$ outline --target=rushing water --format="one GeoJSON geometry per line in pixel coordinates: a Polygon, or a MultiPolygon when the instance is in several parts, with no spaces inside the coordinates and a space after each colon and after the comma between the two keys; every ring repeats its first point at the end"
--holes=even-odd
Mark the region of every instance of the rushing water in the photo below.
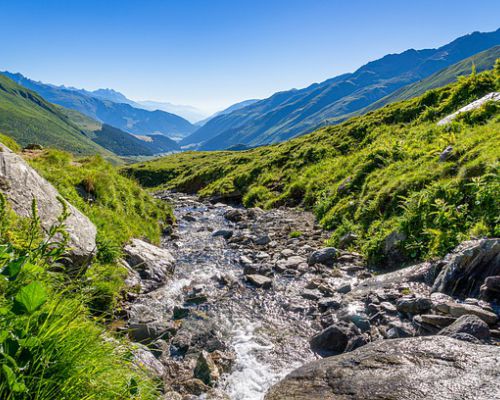
{"type": "Polygon", "coordinates": [[[286,311],[286,303],[295,296],[299,297],[295,281],[283,277],[275,278],[274,289],[268,290],[256,289],[244,283],[242,268],[238,261],[241,255],[240,250],[230,248],[222,238],[212,236],[213,231],[220,229],[235,229],[223,216],[228,206],[203,204],[192,198],[176,196],[172,200],[176,206],[175,212],[178,222],[175,239],[165,239],[163,246],[171,251],[176,259],[176,270],[173,281],[151,294],[154,301],[148,302],[148,312],[152,314],[164,313],[168,318],[174,305],[181,303],[182,288],[198,284],[208,296],[208,301],[200,307],[236,356],[231,372],[222,377],[218,387],[235,400],[253,400],[262,399],[269,387],[293,369],[314,358],[309,349],[308,340],[312,333],[310,321],[302,315],[286,311]],[[238,282],[236,291],[218,283],[217,277],[238,282]]]}

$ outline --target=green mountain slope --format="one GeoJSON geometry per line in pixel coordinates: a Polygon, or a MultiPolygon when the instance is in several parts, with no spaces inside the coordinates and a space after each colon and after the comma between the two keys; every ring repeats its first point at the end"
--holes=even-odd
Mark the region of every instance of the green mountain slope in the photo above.
{"type": "Polygon", "coordinates": [[[169,138],[161,135],[141,136],[135,136],[112,126],[101,123],[77,111],[55,105],[64,114],[90,138],[96,143],[120,156],[151,156],[174,151],[181,150],[176,142],[169,138]]]}
{"type": "Polygon", "coordinates": [[[310,132],[328,123],[332,123],[368,106],[378,100],[409,84],[419,81],[443,69],[475,54],[500,44],[500,29],[494,32],[484,33],[476,32],[459,38],[448,44],[436,49],[415,50],[411,49],[399,54],[390,54],[363,66],[353,73],[344,74],[320,83],[316,83],[299,90],[295,89],[276,93],[270,97],[228,114],[219,116],[211,120],[188,137],[181,141],[181,145],[201,143],[199,150],[212,150],[225,149],[236,144],[241,144],[253,146],[278,142],[310,132]]]}
{"type": "Polygon", "coordinates": [[[87,155],[94,154],[100,154],[106,157],[113,157],[112,153],[94,142],[81,131],[60,109],[46,101],[39,95],[18,85],[8,78],[0,74],[0,132],[12,137],[20,144],[24,146],[31,143],[36,143],[59,148],[77,154],[87,155]]]}
{"type": "Polygon", "coordinates": [[[17,83],[39,94],[52,103],[78,111],[100,122],[113,126],[126,132],[139,135],[160,134],[173,138],[183,137],[194,131],[195,127],[186,120],[176,115],[162,111],[150,111],[133,107],[129,104],[113,102],[103,97],[93,97],[100,94],[91,95],[91,93],[75,89],[46,84],[29,79],[18,73],[1,72],[17,83]]]}
{"type": "Polygon", "coordinates": [[[449,126],[437,126],[436,121],[485,94],[500,89],[500,61],[494,70],[463,78],[457,82],[443,88],[429,91],[415,99],[392,104],[363,116],[354,118],[342,124],[323,128],[312,133],[290,141],[239,152],[188,152],[126,167],[123,172],[131,175],[147,186],[161,186],[210,196],[241,199],[246,206],[276,207],[281,205],[298,206],[313,210],[323,226],[332,230],[331,244],[338,245],[345,234],[353,232],[351,248],[363,252],[373,264],[382,265],[395,261],[384,251],[395,236],[402,240],[396,245],[404,260],[428,258],[443,254],[461,241],[471,237],[500,235],[500,180],[498,175],[500,139],[500,103],[487,103],[480,109],[464,114],[449,126]],[[448,156],[440,156],[449,145],[451,150],[448,156]]]}

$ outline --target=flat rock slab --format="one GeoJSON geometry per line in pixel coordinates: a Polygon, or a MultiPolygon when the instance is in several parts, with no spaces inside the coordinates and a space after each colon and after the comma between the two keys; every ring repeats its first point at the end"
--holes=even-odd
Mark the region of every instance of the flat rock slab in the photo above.
{"type": "Polygon", "coordinates": [[[488,400],[500,397],[500,348],[492,346],[478,345],[442,336],[425,337],[387,340],[371,343],[352,352],[312,362],[292,372],[267,393],[265,400],[380,400],[384,399],[427,400],[435,399],[464,400],[488,400]]]}

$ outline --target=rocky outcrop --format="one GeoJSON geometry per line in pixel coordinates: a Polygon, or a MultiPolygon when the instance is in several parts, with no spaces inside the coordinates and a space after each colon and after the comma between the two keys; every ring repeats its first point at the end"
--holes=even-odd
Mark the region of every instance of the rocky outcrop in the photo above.
{"type": "MultiPolygon", "coordinates": [[[[63,211],[63,207],[59,199],[63,201],[58,192],[50,183],[43,178],[20,157],[0,143],[0,190],[7,198],[13,210],[22,217],[32,217],[32,200],[36,200],[42,227],[46,232],[55,224],[63,211]]],[[[69,215],[64,224],[69,237],[67,257],[71,260],[70,272],[75,273],[81,271],[81,266],[86,266],[94,255],[96,250],[96,228],[89,219],[70,204],[66,202],[69,211],[69,215]]]]}
{"type": "Polygon", "coordinates": [[[461,244],[452,252],[445,257],[438,265],[441,266],[441,270],[433,285],[433,291],[443,292],[449,295],[463,298],[468,297],[477,297],[483,284],[488,277],[493,276],[500,275],[500,239],[479,239],[481,240],[468,241],[461,244]]]}
{"type": "Polygon", "coordinates": [[[448,124],[456,118],[462,113],[471,111],[480,107],[484,104],[489,101],[500,101],[500,92],[492,92],[473,102],[463,107],[454,113],[449,115],[438,122],[437,125],[444,125],[448,124]]]}
{"type": "Polygon", "coordinates": [[[168,250],[160,248],[139,239],[132,239],[131,242],[124,247],[125,260],[130,266],[134,270],[139,273],[141,287],[143,292],[147,292],[155,289],[163,285],[174,270],[174,258],[168,250]]]}
{"type": "Polygon", "coordinates": [[[442,336],[389,340],[375,342],[349,353],[316,361],[295,370],[269,391],[265,400],[333,400],[414,399],[463,399],[486,400],[500,397],[500,372],[498,368],[500,361],[500,348],[473,344],[442,336]]]}

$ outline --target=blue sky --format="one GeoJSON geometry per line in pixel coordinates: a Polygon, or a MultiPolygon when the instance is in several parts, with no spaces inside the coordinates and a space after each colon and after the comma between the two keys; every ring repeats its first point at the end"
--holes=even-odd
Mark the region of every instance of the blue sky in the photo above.
{"type": "Polygon", "coordinates": [[[210,113],[243,99],[267,97],[277,91],[306,86],[355,69],[373,59],[410,48],[438,47],[461,35],[475,31],[492,31],[500,27],[500,0],[369,1],[303,0],[69,0],[0,0],[2,46],[0,53],[0,69],[23,73],[33,79],[91,89],[109,87],[121,91],[134,100],[152,100],[194,105],[210,113]]]}

